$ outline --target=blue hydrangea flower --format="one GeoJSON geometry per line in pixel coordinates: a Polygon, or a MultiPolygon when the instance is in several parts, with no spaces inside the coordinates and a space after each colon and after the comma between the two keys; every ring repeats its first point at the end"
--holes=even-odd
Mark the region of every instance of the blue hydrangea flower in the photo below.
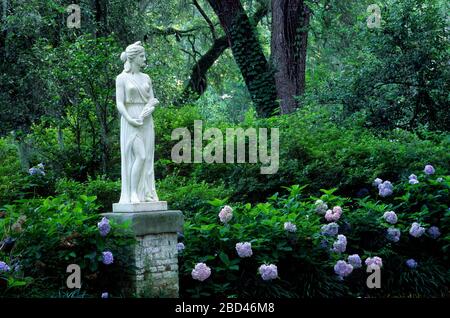
{"type": "Polygon", "coordinates": [[[418,263],[413,259],[409,259],[406,261],[406,265],[411,269],[413,269],[417,267],[418,263]]]}
{"type": "Polygon", "coordinates": [[[353,271],[353,267],[351,264],[347,264],[345,261],[341,260],[340,260],[335,264],[334,269],[335,273],[341,278],[348,276],[353,271]]]}
{"type": "Polygon", "coordinates": [[[328,205],[321,200],[317,200],[315,203],[316,208],[315,209],[316,212],[321,215],[325,215],[325,214],[328,209],[328,205]]]}
{"type": "Polygon", "coordinates": [[[439,237],[441,234],[441,233],[438,227],[434,226],[431,227],[427,230],[429,231],[427,231],[431,238],[435,239],[439,237]]]}
{"type": "Polygon", "coordinates": [[[106,252],[103,252],[102,257],[102,261],[105,265],[109,265],[113,263],[114,260],[112,252],[108,251],[104,251],[106,252]]]}
{"type": "Polygon", "coordinates": [[[383,180],[379,178],[376,178],[373,182],[372,184],[374,184],[372,185],[378,188],[381,183],[382,185],[383,180]]]}
{"type": "Polygon", "coordinates": [[[389,211],[384,213],[383,217],[387,223],[393,224],[397,223],[398,218],[397,217],[396,213],[393,211],[389,211]]]}
{"type": "Polygon", "coordinates": [[[330,236],[334,236],[338,234],[339,229],[339,225],[337,223],[333,222],[322,226],[321,231],[322,234],[330,236]]]}
{"type": "Polygon", "coordinates": [[[333,243],[333,251],[339,253],[344,253],[346,249],[347,244],[347,240],[345,236],[343,235],[338,235],[337,239],[338,240],[333,243]]]}
{"type": "Polygon", "coordinates": [[[348,255],[348,262],[354,269],[362,267],[362,262],[360,256],[358,254],[348,255]]]}
{"type": "Polygon", "coordinates": [[[296,225],[291,222],[285,222],[284,225],[284,231],[285,229],[288,233],[289,232],[293,233],[297,231],[297,229],[296,225]]]}
{"type": "Polygon", "coordinates": [[[434,174],[435,172],[435,170],[433,166],[431,165],[426,165],[424,169],[425,174],[430,175],[434,174]]]}
{"type": "Polygon", "coordinates": [[[409,232],[412,236],[417,238],[421,236],[425,233],[425,228],[420,226],[420,224],[416,222],[414,222],[411,227],[409,232]]]}
{"type": "Polygon", "coordinates": [[[98,223],[98,227],[100,234],[100,235],[104,237],[110,232],[111,228],[109,221],[106,217],[103,217],[101,221],[98,223]]]}
{"type": "Polygon", "coordinates": [[[409,177],[409,184],[418,184],[419,182],[416,175],[412,174],[409,177]]]}
{"type": "Polygon", "coordinates": [[[185,247],[184,243],[180,242],[178,244],[177,242],[176,249],[177,247],[177,252],[180,253],[185,249],[185,247]]]}
{"type": "Polygon", "coordinates": [[[0,262],[0,272],[6,272],[10,271],[10,269],[9,264],[8,266],[5,262],[1,261],[0,262]]]}
{"type": "Polygon", "coordinates": [[[389,196],[393,194],[393,186],[391,182],[389,181],[384,181],[383,183],[379,184],[378,188],[379,190],[379,194],[381,197],[385,197],[389,196]]]}
{"type": "Polygon", "coordinates": [[[393,242],[398,242],[400,239],[401,233],[399,229],[393,228],[389,228],[388,230],[387,228],[387,233],[386,235],[387,239],[393,242]]]}

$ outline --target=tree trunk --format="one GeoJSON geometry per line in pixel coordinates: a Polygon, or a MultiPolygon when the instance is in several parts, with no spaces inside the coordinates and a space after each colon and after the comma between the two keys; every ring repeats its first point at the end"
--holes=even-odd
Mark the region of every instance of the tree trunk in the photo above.
{"type": "Polygon", "coordinates": [[[6,44],[7,34],[6,20],[7,18],[8,0],[2,0],[2,22],[4,29],[0,31],[0,56],[1,60],[5,63],[6,62],[7,50],[6,44]]]}
{"type": "Polygon", "coordinates": [[[276,70],[275,77],[277,92],[277,96],[281,103],[281,112],[284,114],[293,112],[298,106],[294,96],[299,96],[303,94],[305,90],[305,77],[307,46],[310,11],[303,0],[272,0],[272,26],[271,53],[272,62],[276,70]]]}
{"type": "MultiPolygon", "coordinates": [[[[229,46],[229,42],[227,36],[222,36],[214,39],[214,42],[210,49],[198,60],[192,68],[190,79],[179,99],[174,102],[174,105],[179,106],[190,101],[195,101],[207,90],[207,73],[214,63],[223,53],[229,46]]],[[[268,12],[268,6],[261,6],[254,14],[252,19],[255,28],[261,20],[268,12]]]]}
{"type": "Polygon", "coordinates": [[[265,57],[261,46],[256,35],[255,30],[239,0],[207,0],[218,17],[226,35],[235,60],[240,70],[259,116],[266,117],[273,115],[278,108],[276,102],[276,92],[274,75],[265,57]]]}
{"type": "Polygon", "coordinates": [[[95,0],[95,13],[96,29],[95,33],[97,37],[102,36],[108,34],[107,17],[108,13],[107,10],[108,0],[95,0]]]}

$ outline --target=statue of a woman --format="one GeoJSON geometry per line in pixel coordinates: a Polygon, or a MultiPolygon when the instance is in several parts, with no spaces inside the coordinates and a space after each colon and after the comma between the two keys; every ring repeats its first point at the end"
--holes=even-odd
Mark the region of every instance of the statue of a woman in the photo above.
{"type": "Polygon", "coordinates": [[[155,135],[152,113],[159,102],[154,96],[150,76],[141,72],[141,68],[146,65],[146,55],[140,41],[127,47],[120,57],[124,64],[124,70],[116,79],[116,101],[118,110],[121,116],[120,123],[121,174],[121,195],[119,204],[147,202],[159,201],[155,188],[154,161],[155,135]]]}

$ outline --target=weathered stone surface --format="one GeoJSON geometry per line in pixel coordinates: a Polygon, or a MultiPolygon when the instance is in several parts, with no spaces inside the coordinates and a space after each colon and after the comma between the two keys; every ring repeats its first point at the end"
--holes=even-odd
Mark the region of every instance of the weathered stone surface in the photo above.
{"type": "Polygon", "coordinates": [[[157,201],[153,202],[149,202],[129,203],[114,203],[113,206],[113,212],[118,213],[125,213],[146,212],[159,211],[163,211],[167,210],[167,202],[165,201],[157,201]]]}
{"type": "Polygon", "coordinates": [[[176,246],[178,239],[177,232],[182,230],[183,222],[183,216],[181,211],[163,211],[159,212],[121,213],[106,213],[102,215],[108,218],[112,219],[119,223],[130,221],[133,233],[136,238],[136,244],[130,247],[133,261],[130,267],[135,268],[130,278],[130,285],[126,287],[125,294],[131,297],[147,297],[154,298],[159,297],[170,298],[174,298],[178,297],[179,288],[178,269],[178,255],[176,246]]]}
{"type": "MultiPolygon", "coordinates": [[[[171,233],[181,232],[182,230],[184,219],[182,212],[177,210],[169,210],[165,211],[140,212],[132,213],[105,213],[102,215],[115,221],[120,224],[131,220],[131,229],[136,236],[143,236],[148,234],[171,233]]],[[[159,246],[146,242],[156,248],[159,246]]],[[[177,241],[172,244],[176,245],[177,241]]]]}

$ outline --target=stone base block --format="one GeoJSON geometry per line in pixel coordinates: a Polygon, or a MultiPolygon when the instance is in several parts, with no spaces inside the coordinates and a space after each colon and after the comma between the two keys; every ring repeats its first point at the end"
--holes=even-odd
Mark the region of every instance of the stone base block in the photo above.
{"type": "Polygon", "coordinates": [[[168,209],[167,202],[165,201],[157,201],[153,202],[149,202],[131,203],[114,203],[113,206],[113,212],[120,213],[125,213],[144,212],[159,211],[163,211],[168,209]]]}

